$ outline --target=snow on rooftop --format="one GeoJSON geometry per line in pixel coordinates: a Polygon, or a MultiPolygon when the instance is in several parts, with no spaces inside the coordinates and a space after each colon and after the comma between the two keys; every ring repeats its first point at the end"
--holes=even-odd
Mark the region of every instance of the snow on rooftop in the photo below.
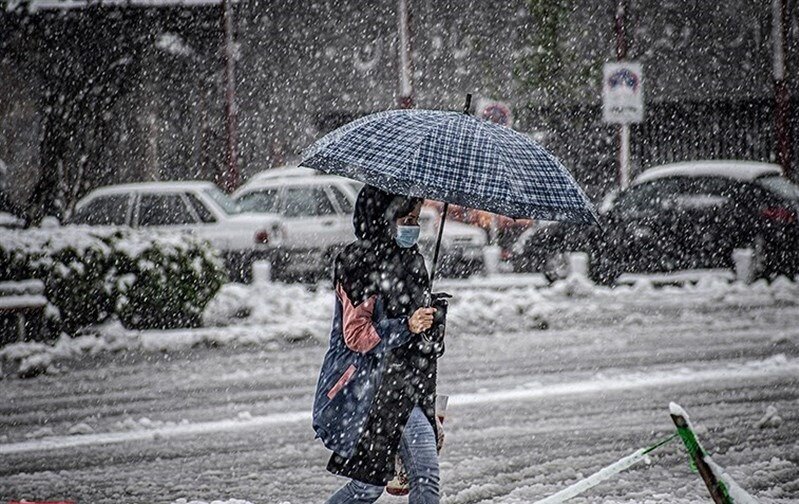
{"type": "Polygon", "coordinates": [[[686,177],[703,177],[708,176],[725,177],[743,181],[752,180],[767,175],[779,175],[783,173],[779,165],[767,163],[730,160],[721,160],[717,161],[705,161],[683,162],[664,165],[648,169],[634,179],[633,184],[638,184],[664,178],[681,176],[686,177]]]}
{"type": "Polygon", "coordinates": [[[283,166],[285,167],[273,168],[259,172],[252,177],[252,180],[261,180],[285,177],[310,176],[319,174],[319,172],[311,168],[296,166],[283,166]]]}
{"type": "Polygon", "coordinates": [[[105,186],[96,189],[89,194],[123,193],[136,190],[146,190],[150,192],[185,190],[198,190],[216,186],[212,182],[191,180],[187,181],[166,181],[138,182],[105,186]]]}

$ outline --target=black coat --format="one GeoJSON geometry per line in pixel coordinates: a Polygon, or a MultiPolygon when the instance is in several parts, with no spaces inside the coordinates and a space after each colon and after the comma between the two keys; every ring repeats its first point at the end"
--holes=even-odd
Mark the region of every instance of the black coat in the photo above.
{"type": "MultiPolygon", "coordinates": [[[[435,408],[437,361],[440,352],[431,351],[418,334],[406,344],[391,351],[385,360],[385,368],[367,419],[363,433],[352,456],[346,459],[334,453],[328,464],[328,470],[333,473],[376,485],[384,485],[394,477],[394,462],[404,427],[413,408],[419,404],[435,429],[435,408]]],[[[368,204],[360,194],[354,219],[359,240],[347,246],[336,260],[334,281],[343,288],[355,306],[375,294],[382,298],[388,319],[410,317],[416,309],[424,305],[424,296],[430,285],[428,273],[422,256],[415,246],[407,249],[399,248],[390,234],[390,215],[383,219],[383,212],[392,198],[378,193],[368,204]]]]}

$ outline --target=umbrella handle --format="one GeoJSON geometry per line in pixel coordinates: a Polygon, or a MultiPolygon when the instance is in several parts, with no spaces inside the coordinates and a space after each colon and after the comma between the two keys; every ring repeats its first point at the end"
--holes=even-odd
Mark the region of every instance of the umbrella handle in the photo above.
{"type": "Polygon", "coordinates": [[[444,225],[448,210],[449,203],[445,202],[442,212],[441,220],[439,226],[434,254],[431,271],[430,280],[430,290],[425,295],[425,306],[429,308],[431,301],[429,293],[432,292],[432,285],[435,278],[443,233],[444,225]]]}

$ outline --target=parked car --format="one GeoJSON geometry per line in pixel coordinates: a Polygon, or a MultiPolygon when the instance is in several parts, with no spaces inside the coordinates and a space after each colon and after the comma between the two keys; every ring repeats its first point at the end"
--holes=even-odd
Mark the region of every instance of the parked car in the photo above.
{"type": "MultiPolygon", "coordinates": [[[[451,204],[448,208],[448,214],[447,223],[454,222],[460,222],[482,228],[488,237],[494,232],[495,240],[494,244],[500,246],[500,259],[504,261],[512,259],[512,248],[522,233],[530,228],[534,221],[527,219],[515,219],[505,216],[471,208],[451,204]]],[[[443,211],[443,203],[437,202],[430,205],[443,211]]]]}
{"type": "Polygon", "coordinates": [[[165,229],[192,233],[207,240],[221,252],[225,259],[232,277],[238,280],[247,280],[250,276],[252,262],[256,260],[271,260],[276,246],[282,241],[285,232],[279,216],[263,212],[255,214],[241,212],[235,202],[210,182],[182,181],[178,182],[152,182],[114,185],[96,189],[79,201],[66,224],[93,226],[129,226],[135,228],[165,229]]]}
{"type": "Polygon", "coordinates": [[[247,181],[250,183],[257,181],[290,177],[303,177],[317,175],[323,175],[322,173],[311,168],[287,165],[261,171],[257,173],[247,181]]]}
{"type": "MultiPolygon", "coordinates": [[[[483,254],[483,249],[487,243],[487,233],[480,227],[448,219],[445,224],[442,236],[441,249],[438,266],[438,271],[442,276],[451,277],[466,277],[479,273],[483,273],[485,269],[483,254]]],[[[419,221],[421,229],[419,247],[427,259],[432,260],[441,216],[440,210],[429,207],[423,207],[421,211],[419,221]]]]}
{"type": "Polygon", "coordinates": [[[244,211],[275,213],[281,216],[287,231],[281,244],[280,252],[276,255],[272,265],[272,273],[275,278],[286,280],[292,279],[312,280],[328,273],[329,266],[342,246],[353,239],[352,216],[356,194],[353,187],[341,177],[322,175],[277,177],[255,177],[236,192],[234,198],[244,211]]]}
{"type": "Polygon", "coordinates": [[[735,248],[753,248],[758,276],[772,277],[779,274],[795,275],[799,268],[799,187],[784,176],[779,166],[773,164],[735,161],[697,161],[671,164],[649,169],[636,177],[629,188],[619,194],[600,219],[603,228],[580,228],[566,224],[551,224],[547,232],[531,233],[517,248],[519,256],[514,263],[522,265],[525,257],[536,255],[538,259],[526,263],[532,266],[551,261],[552,257],[576,250],[587,251],[591,258],[590,272],[596,281],[612,284],[623,272],[667,272],[688,269],[733,267],[732,253],[735,248]]]}
{"type": "MultiPolygon", "coordinates": [[[[274,212],[280,214],[287,230],[281,245],[282,254],[278,254],[271,273],[277,278],[286,279],[314,280],[328,276],[334,258],[341,248],[355,239],[352,223],[352,216],[357,195],[362,184],[344,177],[297,171],[306,169],[268,169],[269,175],[256,175],[234,194],[234,198],[243,210],[254,212],[274,212]],[[271,172],[283,172],[282,176],[271,172]]],[[[469,274],[482,269],[482,246],[485,242],[484,233],[478,228],[464,224],[447,222],[442,240],[442,273],[469,274]]],[[[429,249],[428,241],[435,233],[430,227],[435,219],[435,210],[424,209],[421,222],[424,238],[420,243],[424,250],[429,249]]]]}
{"type": "MultiPolygon", "coordinates": [[[[592,258],[597,252],[596,245],[601,240],[600,229],[594,226],[553,221],[534,221],[519,237],[513,245],[511,251],[511,262],[514,272],[541,272],[551,282],[564,278],[569,272],[569,255],[573,252],[587,252],[592,258]]],[[[600,216],[600,222],[604,222],[604,216],[610,212],[619,193],[618,189],[613,189],[603,199],[597,207],[597,211],[600,216]]]]}
{"type": "Polygon", "coordinates": [[[565,277],[569,272],[568,255],[573,252],[582,251],[589,251],[596,238],[590,229],[586,229],[584,225],[549,221],[537,221],[519,236],[512,249],[511,262],[514,272],[539,272],[544,274],[548,281],[552,282],[565,277]]]}

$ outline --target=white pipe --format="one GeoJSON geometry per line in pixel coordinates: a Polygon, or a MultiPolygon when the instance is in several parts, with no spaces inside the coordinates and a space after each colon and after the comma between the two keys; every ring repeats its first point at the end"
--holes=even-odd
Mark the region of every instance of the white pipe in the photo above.
{"type": "Polygon", "coordinates": [[[627,188],[629,184],[631,168],[630,157],[630,125],[626,123],[623,123],[620,128],[620,150],[619,154],[620,168],[620,185],[622,190],[627,188]]]}
{"type": "Polygon", "coordinates": [[[580,494],[619,473],[625,470],[646,457],[648,449],[642,448],[635,452],[585,478],[562,490],[542,500],[537,501],[535,504],[559,504],[580,494]]]}

